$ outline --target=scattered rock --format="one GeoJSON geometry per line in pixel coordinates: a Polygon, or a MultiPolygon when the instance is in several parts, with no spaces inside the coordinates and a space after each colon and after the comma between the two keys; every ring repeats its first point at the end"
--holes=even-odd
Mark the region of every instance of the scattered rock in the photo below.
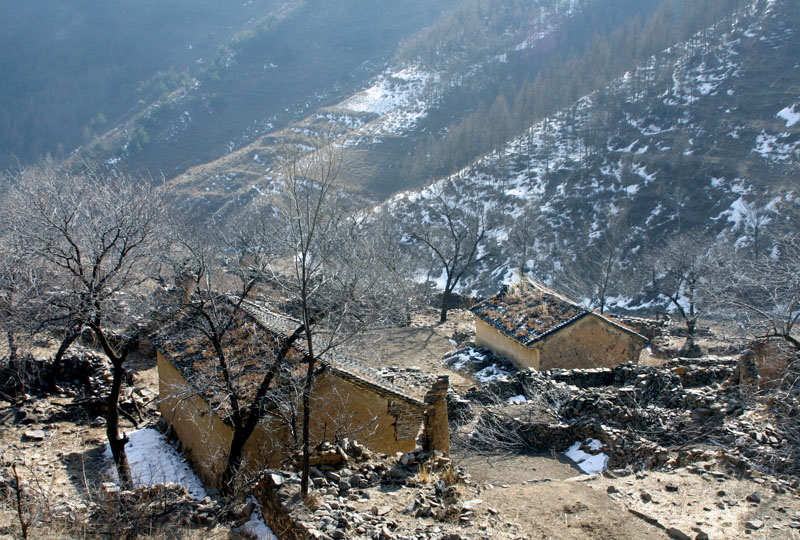
{"type": "Polygon", "coordinates": [[[666,529],[667,534],[672,538],[676,540],[692,540],[692,537],[688,535],[682,531],[674,527],[666,529]]]}
{"type": "Polygon", "coordinates": [[[764,523],[761,519],[755,519],[745,522],[745,528],[751,530],[758,530],[764,527],[764,523]]]}
{"type": "Polygon", "coordinates": [[[46,438],[46,434],[44,430],[25,430],[24,435],[25,439],[33,441],[42,441],[46,438]]]}
{"type": "Polygon", "coordinates": [[[761,501],[761,497],[759,492],[754,492],[746,496],[745,500],[748,502],[755,503],[760,503],[761,501]]]}

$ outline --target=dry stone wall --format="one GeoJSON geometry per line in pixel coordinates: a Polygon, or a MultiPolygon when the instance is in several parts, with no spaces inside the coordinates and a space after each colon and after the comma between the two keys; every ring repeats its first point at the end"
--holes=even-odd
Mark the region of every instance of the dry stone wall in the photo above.
{"type": "MultiPolygon", "coordinates": [[[[659,368],[627,364],[611,369],[534,371],[528,369],[469,392],[462,398],[452,395],[453,410],[458,410],[462,401],[483,405],[470,438],[471,444],[488,448],[539,452],[562,451],[576,441],[592,438],[602,441],[610,457],[610,466],[641,468],[681,466],[718,453],[744,469],[751,467],[766,468],[778,474],[798,474],[797,453],[791,431],[770,422],[756,422],[753,413],[759,407],[750,364],[734,357],[708,357],[700,360],[676,359],[659,368]],[[527,399],[523,404],[508,404],[507,399],[522,395],[527,399]]],[[[466,422],[463,415],[458,418],[459,425],[466,422]]]]}

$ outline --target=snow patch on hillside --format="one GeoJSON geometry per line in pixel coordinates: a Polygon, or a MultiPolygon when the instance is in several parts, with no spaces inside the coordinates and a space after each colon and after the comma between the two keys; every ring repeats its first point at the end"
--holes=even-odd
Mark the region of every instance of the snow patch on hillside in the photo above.
{"type": "Polygon", "coordinates": [[[790,160],[794,156],[800,153],[800,141],[796,140],[789,140],[793,136],[789,133],[785,133],[778,135],[772,135],[762,131],[756,138],[756,144],[753,151],[759,154],[765,159],[777,162],[785,162],[790,160]]]}
{"type": "Polygon", "coordinates": [[[797,124],[800,120],[800,110],[796,111],[800,106],[796,104],[792,105],[783,109],[777,113],[777,117],[783,119],[786,123],[786,128],[792,127],[797,124]]]}
{"type": "Polygon", "coordinates": [[[413,128],[418,120],[426,116],[430,104],[422,97],[429,82],[435,80],[435,75],[416,66],[411,66],[396,72],[388,71],[381,75],[375,84],[338,104],[337,108],[358,113],[367,113],[377,115],[379,119],[373,120],[359,132],[364,135],[398,134],[413,128]]]}

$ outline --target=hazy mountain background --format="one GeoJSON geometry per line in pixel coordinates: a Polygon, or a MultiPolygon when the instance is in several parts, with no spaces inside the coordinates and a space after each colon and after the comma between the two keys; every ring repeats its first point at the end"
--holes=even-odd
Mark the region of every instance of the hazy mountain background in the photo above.
{"type": "MultiPolygon", "coordinates": [[[[422,219],[443,185],[462,202],[478,201],[492,219],[491,256],[466,283],[466,291],[488,292],[523,262],[543,279],[554,279],[569,263],[579,264],[587,249],[611,243],[620,251],[621,271],[631,266],[634,256],[676,234],[696,232],[708,238],[727,235],[741,246],[753,241],[753,223],[775,226],[796,205],[800,146],[800,41],[797,34],[800,5],[792,0],[580,0],[291,1],[91,2],[71,0],[54,4],[40,1],[0,5],[0,81],[0,162],[28,164],[47,155],[165,176],[178,206],[199,221],[232,215],[268,189],[276,162],[286,144],[308,152],[317,136],[331,137],[347,148],[343,179],[355,195],[404,220],[422,219]],[[531,258],[522,262],[512,238],[520,221],[534,232],[531,258]]],[[[618,298],[618,306],[631,306],[632,298],[618,298]]]]}

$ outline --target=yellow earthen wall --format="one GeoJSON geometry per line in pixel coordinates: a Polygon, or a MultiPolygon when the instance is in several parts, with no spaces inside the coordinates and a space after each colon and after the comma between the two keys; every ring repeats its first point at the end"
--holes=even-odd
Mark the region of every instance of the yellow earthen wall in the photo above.
{"type": "MultiPolygon", "coordinates": [[[[244,462],[253,472],[265,468],[279,469],[285,457],[290,454],[292,447],[292,439],[291,432],[285,424],[276,420],[264,420],[256,428],[245,444],[243,452],[244,462]]],[[[301,437],[301,426],[302,416],[298,415],[297,423],[298,437],[301,437]]]]}
{"type": "Polygon", "coordinates": [[[540,369],[545,370],[557,368],[566,369],[581,369],[599,367],[611,368],[625,362],[638,363],[639,356],[645,345],[645,341],[609,323],[597,316],[589,314],[536,344],[541,350],[541,360],[540,369]]]}
{"type": "Polygon", "coordinates": [[[160,411],[164,419],[173,427],[197,473],[205,485],[218,487],[218,483],[224,469],[226,456],[232,439],[232,429],[224,423],[217,415],[209,411],[208,403],[193,391],[179,372],[159,351],[157,357],[159,379],[160,411]]]}
{"type": "Polygon", "coordinates": [[[527,348],[518,342],[508,337],[492,326],[481,319],[476,317],[476,333],[475,342],[478,347],[484,347],[489,349],[498,355],[507,358],[519,369],[525,369],[529,368],[540,369],[540,361],[539,350],[536,348],[527,348]]]}
{"type": "MultiPolygon", "coordinates": [[[[354,438],[374,451],[389,454],[412,451],[416,445],[416,435],[397,440],[395,427],[396,417],[389,413],[389,399],[348,381],[325,372],[314,381],[312,396],[310,436],[312,447],[325,440],[333,442],[339,437],[354,438]]],[[[248,466],[258,468],[264,466],[277,469],[292,450],[293,444],[291,430],[282,422],[275,420],[265,422],[257,428],[246,444],[244,450],[245,460],[248,466]]],[[[297,422],[298,438],[302,427],[302,406],[298,403],[297,422]]],[[[421,427],[423,419],[421,406],[417,425],[421,427]]]]}
{"type": "MultiPolygon", "coordinates": [[[[398,452],[410,452],[415,448],[418,431],[412,435],[398,440],[395,425],[397,417],[389,413],[391,399],[357,384],[325,372],[314,381],[311,429],[312,440],[318,442],[323,440],[334,441],[337,436],[354,438],[368,446],[373,451],[391,454],[398,452]]],[[[395,405],[394,410],[403,409],[403,415],[414,414],[418,415],[418,425],[421,429],[424,416],[422,406],[417,412],[395,405]]]]}
{"type": "MultiPolygon", "coordinates": [[[[390,414],[390,399],[361,386],[325,372],[315,380],[312,397],[311,441],[313,446],[323,440],[334,441],[338,437],[355,438],[374,451],[390,454],[397,452],[411,452],[416,446],[417,430],[398,439],[396,427],[397,416],[390,414]]],[[[191,390],[177,369],[159,352],[157,356],[159,376],[160,410],[165,420],[172,425],[196,471],[206,485],[218,487],[225,465],[233,433],[232,428],[221,421],[217,415],[209,412],[209,405],[191,390]]],[[[278,468],[292,449],[291,431],[284,423],[274,420],[258,426],[244,447],[244,462],[251,471],[267,468],[278,468]]],[[[407,423],[415,419],[420,429],[424,420],[423,407],[400,402],[393,404],[392,410],[407,423]]],[[[302,409],[298,406],[297,421],[298,432],[302,425],[302,409]]]]}

